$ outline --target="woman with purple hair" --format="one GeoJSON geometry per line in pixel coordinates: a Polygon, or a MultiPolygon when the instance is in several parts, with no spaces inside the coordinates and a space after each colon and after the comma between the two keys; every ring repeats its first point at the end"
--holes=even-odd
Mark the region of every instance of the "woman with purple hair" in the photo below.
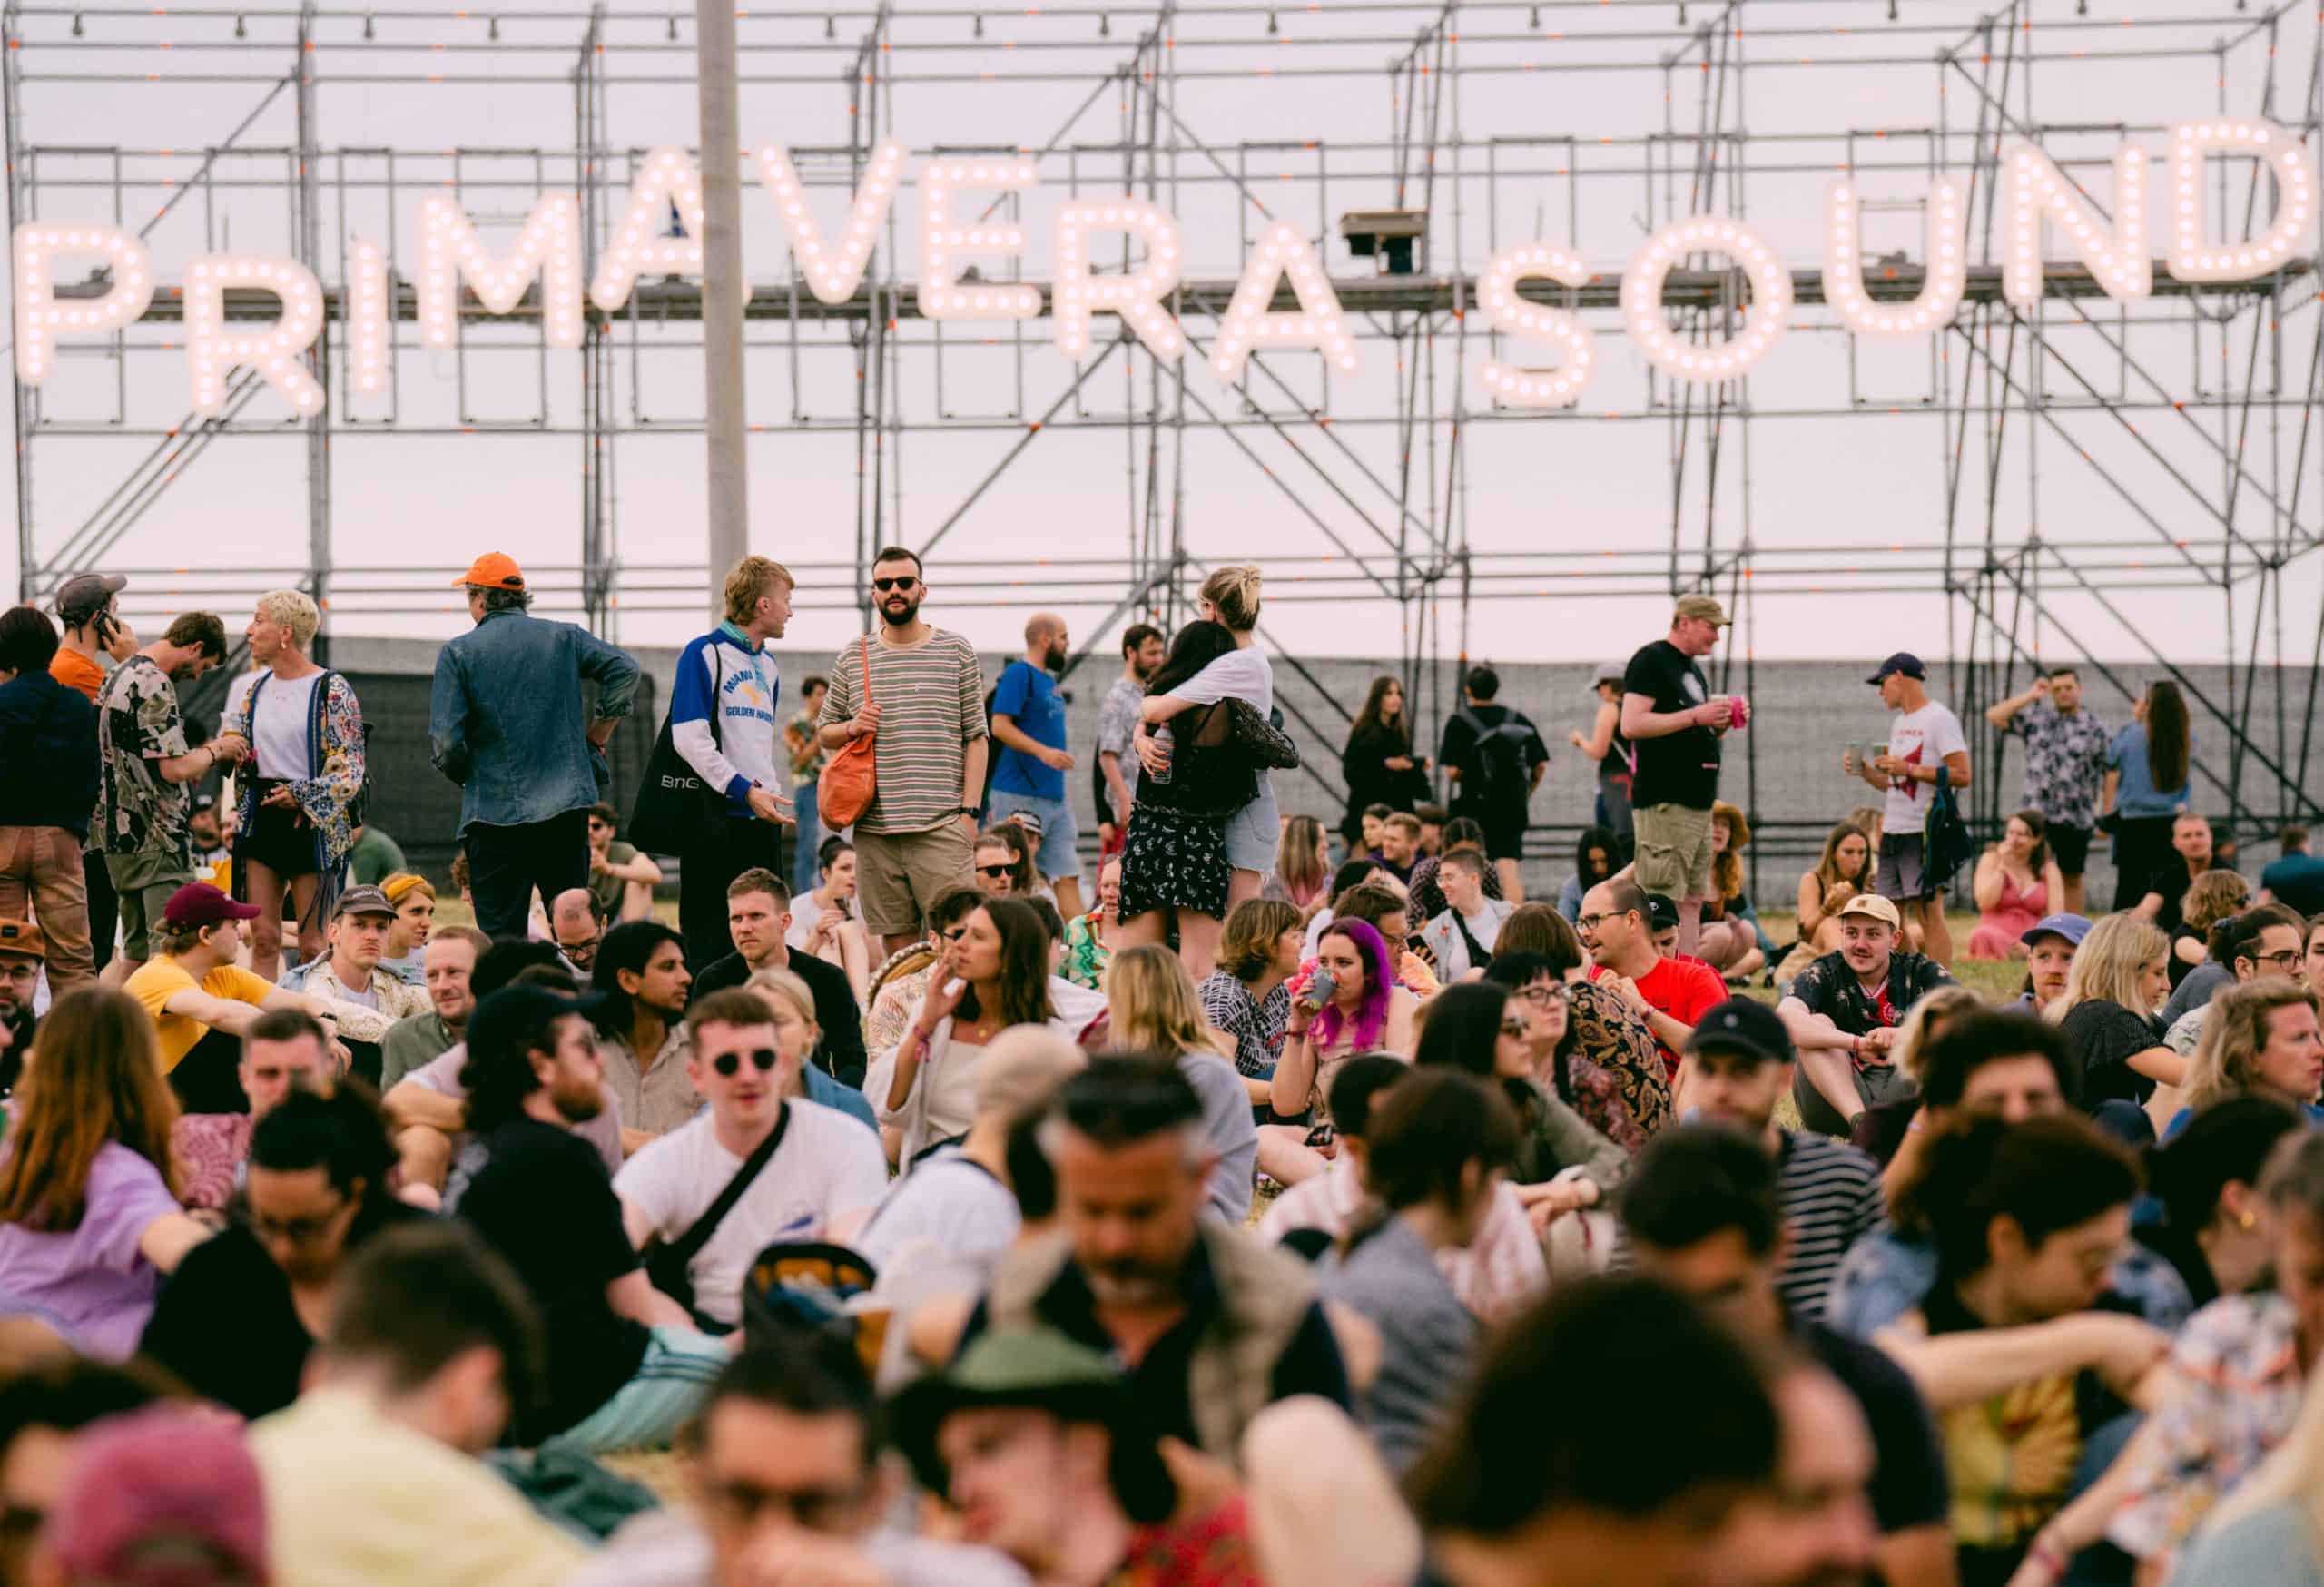
{"type": "Polygon", "coordinates": [[[1286,1188],[1321,1172],[1336,1148],[1328,1106],[1330,1084],[1340,1067],[1355,1055],[1379,1051],[1410,1061],[1418,1000],[1397,981],[1388,945],[1370,924],[1354,919],[1333,922],[1319,940],[1317,955],[1287,985],[1292,997],[1284,1050],[1272,1081],[1271,1110],[1277,1121],[1261,1129],[1259,1168],[1286,1188]]]}

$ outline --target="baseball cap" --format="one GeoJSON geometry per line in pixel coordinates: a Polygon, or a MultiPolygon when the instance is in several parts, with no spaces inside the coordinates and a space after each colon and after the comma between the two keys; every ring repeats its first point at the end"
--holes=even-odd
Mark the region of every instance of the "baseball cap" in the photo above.
{"type": "Polygon", "coordinates": [[[172,927],[213,925],[228,920],[245,921],[257,918],[263,911],[255,906],[238,903],[216,887],[207,883],[191,882],[173,892],[164,909],[163,924],[172,927]]]}
{"type": "Polygon", "coordinates": [[[261,1587],[271,1580],[262,1481],[238,1424],[216,1414],[164,1405],[97,1423],[80,1435],[77,1462],[60,1501],[49,1513],[44,1534],[72,1580],[133,1587],[200,1587],[230,1582],[261,1587]]]}
{"type": "Polygon", "coordinates": [[[478,557],[462,577],[452,582],[458,586],[522,590],[526,587],[521,571],[515,560],[505,553],[490,552],[478,557]]]}
{"type": "Polygon", "coordinates": [[[1709,596],[1694,594],[1679,597],[1674,609],[1676,617],[1709,621],[1717,626],[1731,626],[1731,621],[1718,600],[1709,596]]]}
{"type": "Polygon", "coordinates": [[[8,919],[0,921],[0,954],[15,954],[44,959],[47,951],[44,938],[36,923],[29,921],[8,919]]]}
{"type": "Polygon", "coordinates": [[[1690,1054],[1709,1050],[1740,1051],[1767,1061],[1789,1063],[1796,1058],[1793,1041],[1780,1019],[1770,1006],[1744,996],[1734,996],[1712,1007],[1699,1020],[1684,1048],[1690,1054]]]}
{"type": "Polygon", "coordinates": [[[1871,918],[1884,922],[1893,930],[1901,930],[1901,916],[1894,902],[1876,894],[1860,892],[1850,897],[1837,912],[1839,918],[1856,915],[1871,918]]]}
{"type": "Polygon", "coordinates": [[[2092,928],[2092,922],[2083,915],[2069,912],[2059,912],[2045,916],[2020,935],[2020,941],[2030,946],[2037,938],[2046,935],[2059,936],[2077,948],[2092,928]]]}
{"type": "Polygon", "coordinates": [[[392,917],[398,912],[381,888],[371,885],[359,885],[348,889],[340,895],[333,912],[333,919],[354,914],[374,914],[392,917]]]}
{"type": "Polygon", "coordinates": [[[1626,678],[1628,666],[1625,661],[1609,661],[1600,665],[1592,675],[1593,684],[1608,681],[1620,682],[1626,678]]]}
{"type": "Polygon", "coordinates": [[[128,581],[123,576],[89,573],[76,576],[67,580],[57,591],[54,607],[59,616],[77,623],[103,608],[112,596],[125,588],[128,581]]]}
{"type": "Polygon", "coordinates": [[[1679,922],[1678,908],[1674,901],[1663,894],[1649,892],[1646,896],[1648,919],[1650,931],[1658,932],[1677,928],[1679,922]]]}
{"type": "Polygon", "coordinates": [[[1910,653],[1899,652],[1892,655],[1880,664],[1875,674],[1865,681],[1876,685],[1891,674],[1899,674],[1916,680],[1925,680],[1927,675],[1922,660],[1910,653]]]}

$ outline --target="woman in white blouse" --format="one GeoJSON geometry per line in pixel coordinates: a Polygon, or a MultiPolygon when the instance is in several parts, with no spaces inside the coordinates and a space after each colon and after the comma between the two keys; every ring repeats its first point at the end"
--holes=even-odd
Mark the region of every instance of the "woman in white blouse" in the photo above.
{"type": "Polygon", "coordinates": [[[1040,917],[1031,907],[1014,899],[990,898],[964,919],[945,949],[945,959],[897,1045],[874,1054],[862,1086],[883,1124],[901,1130],[899,1161],[907,1174],[918,1158],[964,1136],[974,1118],[978,1071],[986,1047],[1001,1030],[1015,1025],[1046,1024],[1071,1038],[1070,1021],[1060,1017],[1050,996],[1049,938],[1040,917]]]}

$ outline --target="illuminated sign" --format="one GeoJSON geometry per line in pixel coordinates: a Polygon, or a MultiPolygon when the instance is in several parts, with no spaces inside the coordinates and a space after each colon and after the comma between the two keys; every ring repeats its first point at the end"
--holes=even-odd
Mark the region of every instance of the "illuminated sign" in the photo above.
{"type": "MultiPolygon", "coordinates": [[[[1783,335],[1793,307],[1792,274],[1748,223],[1704,214],[1669,223],[1644,242],[1620,278],[1623,329],[1652,366],[1676,381],[1706,385],[1741,377],[1765,360],[1783,335]],[[1738,270],[1749,301],[1735,337],[1705,346],[1674,335],[1662,308],[1663,283],[1682,259],[1719,255],[1738,270]]],[[[2298,136],[2265,121],[2221,119],[2175,126],[2169,159],[2166,269],[2181,282],[2252,281],[2279,269],[2300,249],[2315,214],[2314,174],[2298,136]],[[2199,190],[2205,156],[2215,152],[2265,160],[2276,178],[2277,210],[2264,235],[2236,243],[2206,235],[2199,190]]],[[[189,380],[196,411],[217,413],[231,367],[253,369],[301,415],[319,411],[325,395],[305,357],[324,323],[324,293],[308,267],[288,257],[235,253],[190,261],[184,291],[189,380]],[[281,311],[252,330],[229,330],[223,294],[244,288],[274,293],[281,311]]],[[[1055,215],[1049,308],[1059,352],[1077,360],[1090,352],[1096,315],[1118,317],[1156,359],[1178,360],[1187,339],[1166,303],[1181,279],[1182,243],[1177,219],[1147,201],[1128,197],[1069,200],[1055,215]],[[1135,237],[1144,259],[1126,272],[1095,268],[1102,239],[1135,237]]],[[[417,300],[421,346],[452,345],[464,280],[487,314],[511,314],[537,282],[547,345],[577,348],[584,338],[583,227],[578,199],[560,192],[539,199],[507,255],[490,253],[456,202],[433,195],[423,204],[417,300]]],[[[2022,308],[2042,297],[2044,235],[2061,236],[2107,295],[2132,303],[2152,292],[2147,153],[2126,143],[2113,159],[2113,220],[2105,221],[2038,147],[2014,143],[1999,157],[2003,297],[2022,308]]],[[[147,311],[156,285],[143,243],[116,225],[28,222],[14,232],[16,370],[32,386],[49,376],[60,340],[113,335],[147,311]],[[102,296],[57,300],[54,271],[64,258],[98,259],[111,273],[102,296]]],[[[1029,189],[1038,175],[1029,159],[944,157],[920,168],[919,311],[931,320],[1009,321],[1039,317],[1045,299],[1036,285],[965,279],[966,263],[1021,256],[1028,243],[1021,226],[961,220],[960,194],[1029,189]]],[[[1208,365],[1221,381],[1237,380],[1254,351],[1308,349],[1352,373],[1359,351],[1314,242],[1280,221],[1258,236],[1218,326],[1208,365]],[[1271,308],[1287,279],[1297,310],[1271,308]]],[[[1875,301],[1865,288],[1856,191],[1842,181],[1827,192],[1822,289],[1843,326],[1856,337],[1903,340],[1930,335],[1951,320],[1965,296],[1966,194],[1960,182],[1940,177],[1927,194],[1926,273],[1912,301],[1875,301]]],[[[1517,285],[1531,278],[1579,288],[1592,273],[1571,250],[1533,242],[1496,251],[1474,286],[1492,329],[1559,360],[1547,368],[1488,361],[1479,378],[1492,399],[1512,409],[1572,406],[1595,373],[1594,340],[1574,314],[1521,298],[1517,285]]],[[[683,151],[664,147],[646,156],[585,294],[604,313],[621,309],[642,274],[702,275],[701,173],[683,151]]],[[[860,289],[903,174],[903,149],[888,141],[874,147],[837,240],[825,237],[783,149],[762,147],[754,163],[809,291],[824,305],[847,303],[860,289]]],[[[390,330],[386,256],[375,242],[351,242],[346,301],[356,391],[380,391],[390,330]]]]}

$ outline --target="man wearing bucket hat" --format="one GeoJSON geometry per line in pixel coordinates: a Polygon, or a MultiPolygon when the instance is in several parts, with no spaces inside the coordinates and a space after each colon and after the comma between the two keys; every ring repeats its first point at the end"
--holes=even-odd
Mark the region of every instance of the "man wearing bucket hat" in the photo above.
{"type": "Polygon", "coordinates": [[[547,900],[588,882],[587,813],[611,779],[603,752],[618,723],[631,709],[640,669],[627,653],[574,625],[535,618],[527,610],[534,598],[517,563],[503,552],[481,555],[454,584],[464,589],[475,628],[443,646],[434,672],[429,727],[432,760],[439,771],[463,788],[460,823],[478,925],[495,939],[526,936],[533,891],[547,900]],[[584,681],[596,685],[585,734],[573,731],[584,718],[584,681]]]}
{"type": "Polygon", "coordinates": [[[1679,902],[1679,952],[1694,955],[1711,872],[1711,810],[1716,799],[1722,734],[1748,723],[1748,705],[1739,697],[1712,695],[1697,659],[1712,652],[1729,620],[1718,600],[1697,593],[1678,599],[1668,636],[1639,649],[1625,668],[1618,729],[1632,746],[1636,763],[1631,794],[1637,881],[1643,891],[1667,894],[1679,902]]]}
{"type": "Polygon", "coordinates": [[[1039,1582],[1068,1576],[1109,1581],[1118,1570],[1137,1580],[1147,1559],[1201,1559],[1203,1583],[1256,1582],[1242,1499],[1237,1494],[1173,1524],[1180,1493],[1126,1376],[1098,1352],[1050,1328],[1031,1328],[988,1335],[973,1341],[946,1374],[913,1384],[893,1402],[897,1442],[923,1487],[948,1497],[962,1513],[968,1540],[1007,1553],[1039,1582]]]}

